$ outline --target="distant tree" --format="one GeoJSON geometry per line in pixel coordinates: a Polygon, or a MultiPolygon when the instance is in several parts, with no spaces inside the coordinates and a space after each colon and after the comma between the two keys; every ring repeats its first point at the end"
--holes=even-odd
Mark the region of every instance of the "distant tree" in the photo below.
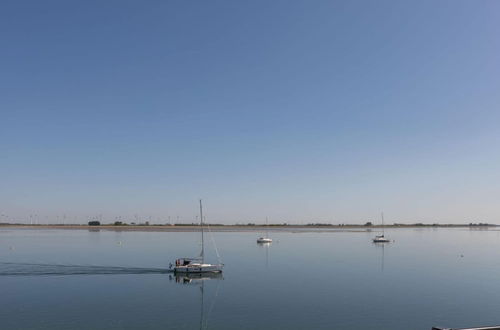
{"type": "Polygon", "coordinates": [[[368,221],[370,222],[367,222],[366,221],[365,226],[372,226],[373,225],[372,222],[368,221]]]}
{"type": "Polygon", "coordinates": [[[123,225],[122,221],[115,221],[114,224],[115,226],[119,226],[123,225]]]}
{"type": "Polygon", "coordinates": [[[100,221],[89,221],[88,224],[90,226],[100,226],[100,221]]]}

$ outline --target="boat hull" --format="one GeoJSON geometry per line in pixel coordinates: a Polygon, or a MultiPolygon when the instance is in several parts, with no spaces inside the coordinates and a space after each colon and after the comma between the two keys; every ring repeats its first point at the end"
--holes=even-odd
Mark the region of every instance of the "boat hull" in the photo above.
{"type": "Polygon", "coordinates": [[[272,243],[272,239],[270,238],[259,238],[258,240],[257,238],[257,243],[272,243]]]}
{"type": "Polygon", "coordinates": [[[380,239],[375,239],[377,238],[373,239],[373,243],[388,243],[391,241],[388,239],[384,239],[386,238],[380,239]]]}
{"type": "Polygon", "coordinates": [[[222,272],[222,265],[216,265],[208,264],[198,265],[194,265],[182,266],[178,266],[174,267],[174,272],[177,273],[193,274],[200,273],[218,273],[222,272]]]}

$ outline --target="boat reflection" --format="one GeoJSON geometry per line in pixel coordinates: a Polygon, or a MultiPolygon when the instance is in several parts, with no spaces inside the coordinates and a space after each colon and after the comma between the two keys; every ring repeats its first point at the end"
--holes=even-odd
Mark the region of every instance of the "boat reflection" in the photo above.
{"type": "Polygon", "coordinates": [[[385,260],[385,244],[375,244],[375,246],[379,249],[381,249],[381,272],[384,272],[385,260]]]}
{"type": "Polygon", "coordinates": [[[183,284],[191,284],[202,283],[203,281],[212,280],[223,280],[223,276],[222,273],[197,273],[187,274],[178,273],[174,274],[171,274],[169,277],[170,280],[175,280],[176,283],[183,284]]]}
{"type": "Polygon", "coordinates": [[[175,280],[175,282],[181,284],[181,285],[198,286],[200,290],[200,313],[199,330],[208,329],[208,324],[209,318],[213,309],[215,305],[215,301],[218,295],[219,287],[220,280],[224,280],[223,279],[222,273],[203,273],[181,274],[177,273],[169,276],[170,280],[175,280]],[[205,282],[210,280],[216,280],[217,286],[213,295],[210,302],[209,306],[206,312],[205,303],[205,282]]]}
{"type": "Polygon", "coordinates": [[[257,245],[261,248],[265,249],[266,253],[266,268],[269,268],[269,251],[272,244],[273,243],[268,242],[266,243],[258,243],[257,245]]]}

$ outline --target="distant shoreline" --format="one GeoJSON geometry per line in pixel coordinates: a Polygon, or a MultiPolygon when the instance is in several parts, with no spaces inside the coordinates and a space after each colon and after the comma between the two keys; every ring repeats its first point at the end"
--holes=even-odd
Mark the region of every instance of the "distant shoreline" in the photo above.
{"type": "MultiPolygon", "coordinates": [[[[324,229],[331,231],[361,230],[366,231],[371,229],[390,228],[396,229],[407,228],[466,228],[483,229],[491,227],[499,227],[495,224],[413,224],[374,225],[282,225],[270,225],[266,227],[265,225],[215,225],[209,224],[208,227],[213,231],[245,231],[280,230],[293,230],[324,229]]],[[[54,224],[44,225],[16,224],[11,224],[1,223],[0,228],[46,229],[74,229],[95,231],[99,230],[116,231],[140,231],[163,232],[190,232],[199,230],[199,226],[194,224],[186,225],[117,225],[110,224],[96,225],[80,225],[76,224],[58,225],[54,224]]]]}

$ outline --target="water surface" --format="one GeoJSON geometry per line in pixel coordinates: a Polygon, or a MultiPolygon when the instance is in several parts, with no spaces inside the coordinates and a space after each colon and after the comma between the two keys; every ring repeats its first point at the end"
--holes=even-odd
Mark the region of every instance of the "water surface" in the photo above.
{"type": "MultiPolygon", "coordinates": [[[[434,326],[459,327],[500,324],[500,231],[456,228],[393,229],[385,234],[396,242],[379,246],[370,242],[376,232],[330,231],[271,231],[272,245],[255,244],[260,232],[214,232],[213,236],[225,265],[223,276],[219,278],[193,279],[177,278],[168,272],[168,264],[177,257],[194,256],[199,252],[199,234],[195,232],[149,232],[66,230],[38,230],[1,228],[0,233],[0,316],[3,329],[255,329],[428,329],[434,326]]],[[[217,258],[208,235],[207,260],[216,262],[217,258]]]]}

